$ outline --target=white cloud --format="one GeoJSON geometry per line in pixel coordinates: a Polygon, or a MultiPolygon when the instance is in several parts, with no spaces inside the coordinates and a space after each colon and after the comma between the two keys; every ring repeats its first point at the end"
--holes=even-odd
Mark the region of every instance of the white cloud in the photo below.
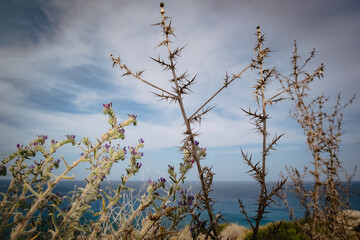
{"type": "MultiPolygon", "coordinates": [[[[97,137],[107,130],[106,117],[90,109],[106,101],[121,99],[131,100],[147,109],[147,119],[139,118],[139,127],[129,128],[127,142],[136,144],[138,138],[143,137],[146,141],[145,150],[157,151],[163,148],[178,146],[182,136],[182,119],[177,105],[159,101],[150,93],[153,89],[132,78],[120,78],[122,72],[111,68],[110,52],[121,57],[131,70],[145,69],[144,78],[167,90],[171,89],[168,83],[172,73],[161,71],[161,67],[151,61],[148,56],[157,57],[159,53],[166,59],[166,49],[155,49],[156,44],[162,40],[162,35],[157,27],[148,27],[160,19],[158,3],[137,1],[128,2],[111,0],[106,2],[92,1],[53,1],[57,14],[47,11],[54,28],[53,35],[41,38],[39,42],[25,45],[0,46],[0,115],[3,120],[0,124],[0,132],[7,135],[1,138],[1,149],[11,149],[17,143],[33,137],[38,133],[47,133],[56,137],[71,133],[81,136],[97,137]],[[69,100],[76,110],[91,112],[86,114],[43,110],[31,101],[32,91],[38,89],[70,92],[75,97],[69,100]],[[113,87],[107,94],[96,88],[85,90],[73,84],[77,79],[65,79],[60,73],[78,67],[84,67],[84,75],[89,74],[86,70],[96,66],[110,78],[98,79],[105,84],[111,83],[113,87]]],[[[173,39],[173,47],[189,43],[178,63],[179,74],[188,69],[190,77],[199,72],[198,81],[194,86],[194,92],[184,99],[188,116],[220,87],[226,72],[237,73],[248,64],[253,53],[255,27],[260,24],[268,40],[267,44],[276,51],[268,61],[286,73],[291,71],[290,60],[293,40],[298,38],[299,50],[305,56],[314,47],[318,48],[317,57],[308,69],[313,69],[324,60],[326,66],[325,79],[314,84],[311,89],[316,94],[323,92],[335,99],[337,91],[342,91],[344,96],[349,96],[359,91],[360,86],[357,79],[359,27],[353,24],[359,17],[354,14],[330,14],[337,6],[334,2],[326,3],[324,13],[317,12],[322,3],[276,1],[272,2],[254,1],[250,3],[234,1],[219,2],[203,1],[168,2],[165,7],[168,15],[172,16],[177,38],[173,39]]],[[[207,147],[223,147],[260,142],[259,136],[253,132],[251,126],[239,107],[246,108],[254,104],[251,94],[256,75],[250,71],[219,94],[209,106],[217,105],[217,109],[206,116],[200,127],[200,142],[207,147]]],[[[271,111],[271,116],[269,132],[279,134],[285,132],[283,143],[297,143],[303,141],[302,132],[286,119],[289,105],[284,104],[271,111]]],[[[358,140],[360,134],[357,125],[360,104],[353,104],[345,128],[352,130],[343,136],[348,143],[358,140]]]]}

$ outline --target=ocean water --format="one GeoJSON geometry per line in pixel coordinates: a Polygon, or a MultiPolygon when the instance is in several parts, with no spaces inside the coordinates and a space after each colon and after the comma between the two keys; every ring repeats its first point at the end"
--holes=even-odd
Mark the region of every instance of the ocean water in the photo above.
{"type": "MultiPolygon", "coordinates": [[[[242,200],[248,214],[252,217],[256,215],[258,192],[259,194],[260,189],[259,185],[254,182],[215,182],[210,197],[216,201],[215,206],[215,211],[220,212],[226,222],[239,224],[245,226],[249,226],[244,217],[239,206],[238,199],[242,200]]],[[[289,212],[288,210],[281,200],[277,200],[278,205],[272,204],[267,209],[268,212],[262,222],[262,224],[282,220],[289,220],[289,212]]],[[[352,182],[349,193],[350,208],[356,210],[360,210],[360,182],[352,182]]],[[[68,196],[70,192],[74,190],[74,186],[81,187],[85,186],[85,181],[61,181],[54,190],[61,193],[68,196]]],[[[299,201],[296,196],[290,192],[287,197],[288,203],[295,211],[296,216],[299,217],[303,216],[303,210],[301,210],[299,201]]],[[[187,182],[183,185],[183,189],[189,189],[188,194],[195,194],[200,187],[200,184],[196,182],[187,182]]],[[[139,189],[144,186],[144,182],[131,181],[127,183],[127,187],[134,189],[134,195],[138,193],[139,189]]],[[[119,183],[115,181],[108,182],[104,181],[102,185],[103,190],[109,187],[116,189],[119,183]]],[[[0,180],[0,192],[5,192],[10,181],[4,180],[0,180]]],[[[102,204],[98,201],[92,204],[93,211],[97,212],[102,204]]],[[[185,221],[182,225],[189,223],[185,221]]],[[[308,183],[308,187],[313,184],[308,183]]]]}
{"type": "MultiPolygon", "coordinates": [[[[220,211],[226,221],[230,223],[237,223],[237,224],[249,227],[249,223],[245,220],[238,203],[238,199],[242,200],[244,206],[249,216],[253,217],[256,215],[258,195],[260,191],[260,186],[254,182],[216,182],[213,187],[214,191],[211,196],[216,201],[215,206],[216,210],[220,211]]],[[[271,204],[267,209],[267,213],[261,223],[264,224],[281,220],[290,220],[289,215],[289,211],[283,201],[275,198],[276,204],[271,204]]],[[[349,192],[349,196],[350,208],[356,210],[360,210],[360,182],[352,182],[349,192]]],[[[301,209],[299,200],[295,194],[291,192],[287,192],[287,199],[289,206],[293,209],[296,216],[301,218],[305,212],[301,209]]],[[[307,183],[308,188],[312,186],[312,183],[307,183]]]]}

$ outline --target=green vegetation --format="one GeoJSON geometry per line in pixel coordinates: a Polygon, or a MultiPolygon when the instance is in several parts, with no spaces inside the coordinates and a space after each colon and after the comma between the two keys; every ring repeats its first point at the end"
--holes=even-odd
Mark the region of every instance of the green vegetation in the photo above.
{"type": "MultiPolygon", "coordinates": [[[[258,239],[279,240],[304,240],[308,239],[304,233],[302,231],[295,223],[291,222],[283,221],[284,222],[272,223],[268,224],[265,226],[260,227],[258,234],[258,239]]],[[[247,240],[251,239],[252,233],[253,232],[249,232],[245,239],[247,240]]]]}

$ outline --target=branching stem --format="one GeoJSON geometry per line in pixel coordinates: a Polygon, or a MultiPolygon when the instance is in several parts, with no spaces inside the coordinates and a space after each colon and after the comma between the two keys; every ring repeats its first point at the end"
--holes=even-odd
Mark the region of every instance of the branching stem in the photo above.
{"type": "MultiPolygon", "coordinates": [[[[203,191],[204,196],[206,209],[208,213],[210,223],[215,236],[217,236],[217,230],[213,223],[213,214],[212,209],[209,198],[208,193],[203,176],[202,168],[200,163],[200,159],[197,152],[196,148],[195,141],[191,126],[191,122],[187,117],[183,103],[182,97],[180,91],[180,87],[178,83],[174,65],[173,59],[170,57],[170,61],[171,69],[176,89],[178,102],[184,121],[187,130],[186,132],[189,136],[191,142],[192,148],[192,155],[194,158],[197,168],[199,177],[203,191]]],[[[169,57],[171,54],[168,32],[164,30],[166,37],[166,41],[169,57]]],[[[165,29],[165,19],[164,10],[162,6],[160,12],[162,17],[163,25],[165,29]]]]}

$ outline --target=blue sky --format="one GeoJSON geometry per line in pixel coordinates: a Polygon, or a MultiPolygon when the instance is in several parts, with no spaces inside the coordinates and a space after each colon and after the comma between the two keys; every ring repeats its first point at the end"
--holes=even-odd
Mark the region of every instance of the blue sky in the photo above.
{"type": "MultiPolygon", "coordinates": [[[[108,129],[106,118],[102,113],[102,104],[112,102],[118,117],[124,120],[129,112],[138,115],[138,126],[127,128],[127,136],[122,145],[135,145],[140,137],[145,138],[145,143],[142,172],[134,179],[156,178],[166,174],[168,164],[177,166],[181,158],[177,150],[182,138],[183,127],[178,106],[160,101],[152,95],[149,87],[131,78],[122,78],[119,70],[113,67],[109,54],[120,55],[129,68],[136,70],[145,69],[144,78],[166,89],[172,89],[167,85],[171,75],[163,70],[148,57],[166,56],[164,50],[154,47],[163,39],[159,28],[149,26],[159,21],[159,1],[81,0],[75,1],[61,0],[2,0],[0,7],[0,153],[5,154],[15,151],[17,143],[26,144],[38,134],[47,134],[49,138],[62,139],[67,134],[76,134],[78,140],[85,136],[95,139],[108,129]]],[[[316,47],[316,57],[308,67],[309,71],[316,68],[321,62],[325,63],[325,78],[312,84],[312,93],[315,97],[323,92],[334,101],[339,91],[345,100],[360,91],[358,70],[360,63],[360,5],[358,1],[309,1],[281,0],[269,1],[202,0],[186,1],[164,1],[166,14],[172,17],[177,38],[173,39],[173,47],[187,45],[177,66],[180,73],[186,70],[192,76],[197,74],[198,80],[193,89],[194,93],[187,96],[185,104],[189,115],[220,87],[226,73],[237,73],[248,65],[253,54],[256,26],[260,25],[267,38],[266,45],[275,50],[268,62],[268,66],[276,66],[284,75],[291,72],[290,59],[293,48],[293,40],[297,40],[299,51],[304,60],[312,49],[316,47]]],[[[240,109],[255,105],[251,95],[256,76],[254,72],[249,71],[213,100],[211,106],[217,105],[197,129],[201,134],[199,138],[201,145],[208,148],[208,157],[201,163],[212,167],[216,173],[215,180],[249,180],[248,170],[241,157],[240,148],[256,156],[260,149],[260,136],[253,132],[249,120],[240,109]]],[[[288,118],[289,102],[284,102],[269,109],[272,118],[268,122],[271,134],[287,133],[279,142],[278,150],[271,155],[268,163],[270,180],[277,180],[285,165],[301,168],[309,163],[310,157],[305,145],[305,137],[295,121],[288,118]]],[[[341,159],[345,168],[351,170],[359,163],[360,147],[360,134],[358,123],[360,118],[359,97],[344,112],[344,120],[341,159]]],[[[62,153],[70,162],[78,157],[79,149],[66,147],[62,153]]],[[[118,179],[126,163],[119,164],[110,175],[110,179],[118,179]]],[[[86,176],[86,171],[78,170],[73,173],[80,179],[86,176]]],[[[188,179],[196,180],[196,169],[190,172],[188,179]]],[[[274,88],[269,90],[269,94],[276,92],[279,86],[274,82],[274,88]]],[[[354,180],[360,180],[358,172],[354,180]]]]}

